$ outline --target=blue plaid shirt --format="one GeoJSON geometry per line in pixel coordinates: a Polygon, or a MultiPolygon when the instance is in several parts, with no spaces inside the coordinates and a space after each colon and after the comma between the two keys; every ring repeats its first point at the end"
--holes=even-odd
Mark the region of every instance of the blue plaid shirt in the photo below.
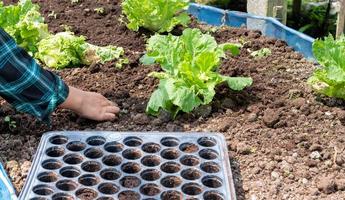
{"type": "Polygon", "coordinates": [[[32,57],[23,49],[16,45],[14,39],[9,36],[4,30],[0,28],[0,95],[13,106],[15,107],[17,111],[28,113],[44,121],[48,120],[50,115],[55,109],[59,105],[65,101],[69,93],[68,86],[57,76],[55,74],[40,67],[32,57]]]}

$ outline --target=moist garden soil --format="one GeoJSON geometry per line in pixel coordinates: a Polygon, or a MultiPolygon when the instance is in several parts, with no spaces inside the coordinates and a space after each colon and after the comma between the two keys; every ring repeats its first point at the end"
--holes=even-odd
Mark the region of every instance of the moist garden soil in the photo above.
{"type": "MultiPolygon", "coordinates": [[[[85,35],[91,43],[98,45],[116,45],[124,47],[131,63],[117,70],[113,63],[80,68],[65,69],[57,72],[68,84],[82,89],[101,93],[118,104],[122,110],[117,119],[111,122],[98,123],[80,118],[70,111],[58,110],[53,114],[51,128],[28,115],[17,113],[3,100],[0,109],[0,156],[17,191],[21,191],[41,135],[45,132],[53,130],[100,130],[123,131],[209,131],[222,133],[227,139],[238,199],[328,199],[345,199],[345,151],[345,114],[343,101],[318,96],[312,92],[305,82],[317,65],[307,61],[299,54],[295,52],[282,41],[264,37],[257,31],[249,31],[245,29],[223,28],[212,33],[219,43],[245,41],[241,54],[224,60],[220,70],[222,74],[232,76],[251,76],[255,82],[252,86],[241,92],[234,92],[223,86],[219,87],[214,101],[211,105],[202,107],[193,113],[179,115],[176,120],[171,120],[168,115],[163,113],[158,118],[145,115],[145,108],[150,96],[157,86],[158,81],[147,76],[152,70],[159,70],[158,66],[150,67],[141,65],[138,60],[144,53],[146,40],[151,34],[144,31],[137,33],[128,30],[125,25],[119,22],[121,14],[120,4],[118,0],[106,1],[82,0],[73,5],[70,0],[38,0],[51,32],[63,31],[67,26],[78,35],[85,35]],[[264,47],[270,48],[273,54],[267,58],[255,59],[251,57],[249,51],[257,50],[264,47]],[[16,122],[16,127],[11,127],[3,120],[6,115],[16,122]],[[101,15],[97,14],[94,8],[105,7],[105,13],[101,15]],[[56,17],[50,13],[56,13],[56,17]]],[[[194,22],[191,26],[205,29],[205,26],[194,22]]]]}

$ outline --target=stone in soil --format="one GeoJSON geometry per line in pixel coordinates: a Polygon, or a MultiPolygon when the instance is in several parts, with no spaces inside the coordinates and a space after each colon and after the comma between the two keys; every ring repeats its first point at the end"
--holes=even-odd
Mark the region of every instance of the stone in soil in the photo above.
{"type": "Polygon", "coordinates": [[[150,121],[149,117],[145,114],[139,113],[140,114],[136,114],[133,118],[133,122],[134,120],[137,124],[141,125],[145,125],[149,123],[150,121]]]}
{"type": "Polygon", "coordinates": [[[313,152],[314,151],[320,151],[318,152],[322,151],[322,147],[323,148],[321,145],[317,144],[312,144],[309,149],[309,150],[313,152]]]}
{"type": "Polygon", "coordinates": [[[324,176],[320,178],[319,179],[319,180],[317,184],[317,188],[322,192],[326,194],[330,194],[336,192],[337,190],[337,186],[334,178],[330,176],[324,176]]]}
{"type": "Polygon", "coordinates": [[[257,114],[255,113],[250,113],[248,116],[248,122],[255,122],[257,118],[257,114]]]}
{"type": "Polygon", "coordinates": [[[262,118],[264,123],[267,127],[271,128],[275,127],[273,126],[278,123],[280,119],[280,117],[279,113],[275,110],[271,109],[266,109],[268,110],[265,110],[263,118],[262,118]]]}
{"type": "Polygon", "coordinates": [[[194,114],[198,117],[206,117],[210,115],[212,111],[212,106],[208,105],[203,105],[199,107],[194,110],[193,113],[194,114]]]}
{"type": "Polygon", "coordinates": [[[343,191],[345,190],[345,179],[344,178],[342,179],[337,179],[336,181],[337,189],[343,191]]]}

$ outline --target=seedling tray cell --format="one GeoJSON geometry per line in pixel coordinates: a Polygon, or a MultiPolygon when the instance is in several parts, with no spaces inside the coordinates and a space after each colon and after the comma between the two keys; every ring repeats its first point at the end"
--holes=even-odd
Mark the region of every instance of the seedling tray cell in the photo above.
{"type": "Polygon", "coordinates": [[[236,200],[230,165],[225,140],[221,134],[209,133],[165,133],[151,132],[143,133],[127,132],[51,132],[43,135],[25,186],[20,196],[20,200],[108,200],[193,200],[236,200]]]}

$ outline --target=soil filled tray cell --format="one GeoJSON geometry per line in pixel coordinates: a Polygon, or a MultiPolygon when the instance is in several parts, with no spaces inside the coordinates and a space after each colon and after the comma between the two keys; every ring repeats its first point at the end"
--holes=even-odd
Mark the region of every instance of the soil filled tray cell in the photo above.
{"type": "Polygon", "coordinates": [[[149,132],[145,133],[123,132],[50,132],[43,136],[24,189],[19,200],[46,199],[56,200],[60,199],[77,200],[101,199],[140,200],[144,199],[181,200],[185,199],[226,200],[236,200],[235,193],[225,139],[222,135],[213,133],[165,133],[149,132]]]}

